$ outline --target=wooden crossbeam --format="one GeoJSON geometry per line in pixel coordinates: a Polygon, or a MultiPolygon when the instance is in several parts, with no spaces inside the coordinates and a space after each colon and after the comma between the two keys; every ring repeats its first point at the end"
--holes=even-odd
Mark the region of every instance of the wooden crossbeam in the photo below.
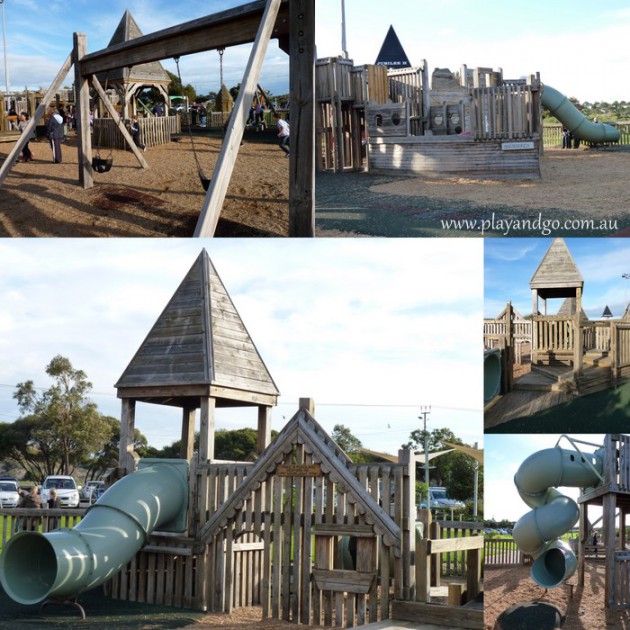
{"type": "MultiPolygon", "coordinates": [[[[165,29],[89,54],[81,60],[81,71],[84,76],[91,75],[123,67],[132,66],[179,56],[238,45],[255,41],[261,20],[266,10],[266,0],[254,2],[165,29]]],[[[278,12],[270,29],[269,36],[281,38],[288,35],[288,12],[289,0],[281,0],[282,10],[278,12]]]]}
{"type": "Polygon", "coordinates": [[[57,91],[62,85],[72,66],[72,52],[66,60],[58,74],[34,114],[28,122],[26,127],[0,168],[0,187],[10,172],[17,158],[28,141],[29,136],[31,132],[45,112],[47,107],[55,97],[57,91]]]}
{"type": "Polygon", "coordinates": [[[268,0],[266,8],[250,55],[241,86],[231,117],[231,121],[221,149],[194,234],[195,237],[213,237],[233,171],[247,121],[249,105],[252,101],[257,87],[263,62],[282,0],[268,0]]]}

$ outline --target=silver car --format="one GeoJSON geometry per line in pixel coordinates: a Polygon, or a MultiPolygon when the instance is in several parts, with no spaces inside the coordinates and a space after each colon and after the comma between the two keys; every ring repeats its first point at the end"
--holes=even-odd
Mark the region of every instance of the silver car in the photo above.
{"type": "Polygon", "coordinates": [[[13,481],[0,481],[0,506],[3,508],[14,508],[18,506],[20,498],[18,491],[17,483],[13,481]]]}

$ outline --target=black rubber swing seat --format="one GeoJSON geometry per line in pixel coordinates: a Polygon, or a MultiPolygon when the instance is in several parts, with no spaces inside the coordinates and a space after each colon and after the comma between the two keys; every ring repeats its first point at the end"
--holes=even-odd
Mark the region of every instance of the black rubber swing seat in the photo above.
{"type": "Polygon", "coordinates": [[[205,191],[207,192],[210,184],[211,183],[211,179],[203,177],[200,176],[200,180],[205,191]]]}
{"type": "Polygon", "coordinates": [[[110,171],[112,167],[113,163],[113,158],[101,158],[95,157],[92,161],[92,166],[93,170],[99,173],[104,173],[110,171]]]}

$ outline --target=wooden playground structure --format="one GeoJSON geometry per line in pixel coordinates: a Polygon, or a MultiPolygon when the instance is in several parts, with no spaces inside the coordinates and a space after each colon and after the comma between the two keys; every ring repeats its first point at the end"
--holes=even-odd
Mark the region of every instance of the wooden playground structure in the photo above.
{"type": "Polygon", "coordinates": [[[427,62],[423,60],[419,67],[388,70],[383,66],[355,66],[351,60],[329,58],[316,61],[317,136],[318,170],[323,171],[368,170],[372,171],[420,173],[435,176],[444,175],[540,177],[539,156],[542,149],[542,124],[540,98],[541,83],[538,75],[531,75],[527,79],[507,80],[500,69],[482,68],[468,69],[464,64],[456,75],[446,69],[435,69],[430,80],[427,62]]]}
{"type": "MultiPolygon", "coordinates": [[[[73,66],[74,67],[77,119],[79,183],[85,190],[95,185],[90,124],[90,88],[94,89],[142,168],[149,167],[142,153],[135,145],[123,122],[111,103],[98,77],[118,69],[152,63],[162,59],[254,42],[227,133],[200,214],[194,236],[213,236],[216,228],[246,124],[249,106],[255,94],[264,57],[271,38],[277,38],[281,48],[290,56],[291,140],[289,206],[291,236],[314,236],[314,108],[313,100],[314,64],[314,0],[261,0],[113,45],[101,51],[88,54],[86,35],[75,32],[73,49],[29,123],[33,127],[44,113],[73,66]]],[[[0,186],[5,179],[20,153],[32,127],[27,127],[0,169],[0,186]]]]}
{"type": "Polygon", "coordinates": [[[533,317],[525,319],[509,303],[497,318],[484,320],[484,348],[501,350],[501,397],[490,402],[486,409],[486,417],[493,424],[513,418],[527,416],[573,398],[577,395],[586,395],[614,387],[630,380],[630,320],[627,309],[622,318],[592,321],[587,318],[582,308],[582,296],[584,281],[563,239],[555,239],[530,281],[533,302],[532,307],[533,317]],[[547,314],[547,299],[560,298],[564,300],[557,315],[547,314]],[[524,368],[524,349],[529,355],[529,371],[524,368]],[[541,300],[543,311],[538,311],[541,300]]]}
{"type": "MultiPolygon", "coordinates": [[[[481,591],[481,523],[469,528],[462,537],[462,523],[446,523],[443,535],[426,514],[428,537],[418,535],[416,516],[416,455],[401,449],[396,463],[354,464],[316,421],[313,400],[301,398],[298,410],[272,443],[271,438],[271,410],[280,394],[205,250],[190,269],[116,384],[122,407],[118,478],[135,471],[137,457],[133,450],[137,402],[182,408],[181,458],[190,461],[187,521],[181,533],[153,531],[143,549],[106,584],[106,594],[116,599],[227,613],[244,606],[260,605],[264,616],[306,625],[349,627],[395,618],[482,629],[483,610],[461,606],[481,591]],[[253,462],[218,462],[214,457],[215,409],[223,407],[256,408],[258,421],[257,453],[253,462]],[[433,601],[430,587],[438,584],[444,564],[439,556],[446,556],[449,574],[461,576],[450,606],[433,601]],[[193,451],[195,419],[199,409],[199,448],[193,451]]],[[[12,535],[11,510],[2,511],[4,537],[12,535]]],[[[46,510],[17,510],[20,517],[41,519],[46,510]]]]}
{"type": "Polygon", "coordinates": [[[605,569],[604,604],[607,608],[630,608],[630,554],[626,532],[627,517],[630,512],[630,435],[608,434],[604,440],[604,467],[602,484],[596,488],[586,492],[577,499],[580,509],[580,534],[578,552],[578,583],[583,586],[586,573],[585,561],[590,540],[591,529],[587,512],[591,506],[601,506],[603,510],[602,529],[604,544],[605,569]]]}

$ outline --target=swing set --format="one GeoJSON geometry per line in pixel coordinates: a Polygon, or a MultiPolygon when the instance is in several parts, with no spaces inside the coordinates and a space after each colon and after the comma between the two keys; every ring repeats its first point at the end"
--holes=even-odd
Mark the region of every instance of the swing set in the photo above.
{"type": "MultiPolygon", "coordinates": [[[[315,114],[314,106],[315,20],[315,0],[259,0],[137,38],[88,54],[86,35],[74,32],[74,47],[29,124],[39,119],[73,67],[76,94],[79,184],[85,189],[92,188],[94,171],[90,127],[90,87],[95,90],[143,169],[149,166],[128,132],[97,78],[97,74],[120,68],[253,42],[252,48],[227,132],[212,176],[209,180],[194,237],[214,235],[235,163],[247,119],[248,109],[257,88],[262,64],[271,38],[277,38],[281,49],[290,55],[291,120],[296,150],[292,152],[289,167],[289,236],[314,236],[315,114]]],[[[27,127],[0,169],[0,187],[8,174],[30,131],[27,127]]]]}

